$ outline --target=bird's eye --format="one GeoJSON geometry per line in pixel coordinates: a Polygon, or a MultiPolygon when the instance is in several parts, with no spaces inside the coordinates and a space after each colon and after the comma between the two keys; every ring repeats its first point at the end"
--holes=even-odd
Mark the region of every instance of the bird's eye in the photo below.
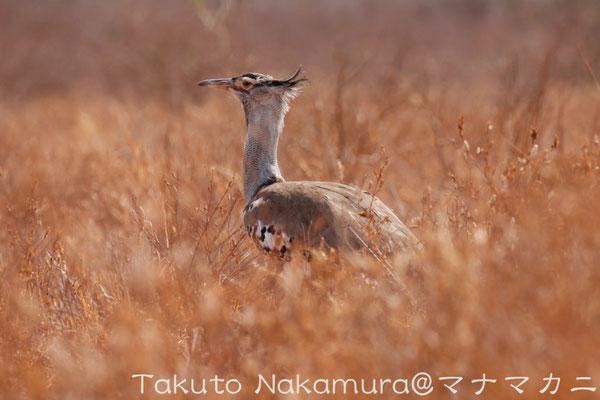
{"type": "Polygon", "coordinates": [[[243,80],[242,82],[242,86],[245,88],[249,88],[251,86],[251,82],[247,80],[243,80]]]}

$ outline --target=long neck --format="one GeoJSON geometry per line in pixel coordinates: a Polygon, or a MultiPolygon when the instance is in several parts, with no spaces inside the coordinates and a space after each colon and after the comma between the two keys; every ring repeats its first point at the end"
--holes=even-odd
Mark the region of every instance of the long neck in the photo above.
{"type": "Polygon", "coordinates": [[[257,107],[250,110],[246,108],[247,130],[247,135],[244,150],[243,168],[244,190],[246,203],[249,203],[252,198],[262,186],[278,181],[283,180],[277,161],[277,150],[279,138],[283,129],[285,112],[285,109],[281,107],[257,107]]]}

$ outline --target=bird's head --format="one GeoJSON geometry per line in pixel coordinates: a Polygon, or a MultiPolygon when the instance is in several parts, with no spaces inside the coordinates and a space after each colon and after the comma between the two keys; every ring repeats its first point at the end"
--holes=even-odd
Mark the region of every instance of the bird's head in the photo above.
{"type": "Polygon", "coordinates": [[[254,112],[269,109],[279,110],[284,113],[288,111],[290,100],[294,98],[299,92],[302,83],[308,80],[300,76],[301,72],[300,66],[293,75],[286,79],[275,79],[271,76],[258,73],[248,73],[230,78],[210,79],[199,82],[199,86],[213,87],[228,91],[232,93],[242,102],[247,118],[254,112]]]}

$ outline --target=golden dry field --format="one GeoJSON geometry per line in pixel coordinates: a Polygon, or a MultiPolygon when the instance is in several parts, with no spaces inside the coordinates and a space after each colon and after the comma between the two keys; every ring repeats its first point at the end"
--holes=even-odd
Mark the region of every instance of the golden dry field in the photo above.
{"type": "Polygon", "coordinates": [[[600,397],[600,4],[595,1],[439,0],[317,1],[0,0],[0,399],[237,399],[432,398],[439,399],[591,399],[600,397]],[[242,227],[241,167],[245,130],[243,109],[232,95],[195,86],[201,79],[231,76],[253,71],[286,78],[301,64],[310,81],[292,105],[279,149],[281,169],[287,180],[329,180],[373,189],[378,171],[383,170],[383,184],[376,194],[393,209],[423,243],[423,251],[387,260],[398,280],[391,279],[382,262],[357,253],[336,258],[316,257],[310,266],[300,257],[286,264],[258,252],[242,227]],[[322,379],[409,379],[409,394],[396,394],[389,386],[380,394],[254,393],[259,377],[322,379]],[[175,374],[188,380],[237,379],[244,387],[238,395],[219,394],[209,385],[207,394],[161,393],[175,374]],[[410,386],[410,378],[423,371],[433,378],[433,393],[420,398],[410,386]],[[557,394],[540,393],[550,373],[561,379],[557,394]],[[463,376],[453,395],[438,377],[463,376]],[[520,395],[505,377],[529,376],[520,395]],[[498,380],[476,396],[482,374],[498,380]],[[138,374],[150,374],[142,396],[138,374]],[[597,387],[597,392],[570,390],[580,386],[597,387]]]}

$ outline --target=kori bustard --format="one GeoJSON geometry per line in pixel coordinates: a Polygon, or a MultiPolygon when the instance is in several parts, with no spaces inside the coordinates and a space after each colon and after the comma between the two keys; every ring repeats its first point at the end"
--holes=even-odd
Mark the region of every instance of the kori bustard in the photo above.
{"type": "Polygon", "coordinates": [[[300,77],[300,67],[290,78],[282,80],[258,73],[248,73],[231,78],[203,80],[198,85],[219,88],[234,94],[242,103],[246,118],[247,130],[243,159],[243,182],[246,205],[244,211],[243,220],[248,233],[261,249],[268,253],[287,259],[293,249],[301,249],[305,255],[315,248],[330,250],[366,249],[372,253],[381,255],[405,250],[417,244],[417,240],[409,230],[385,204],[367,191],[341,183],[304,181],[288,182],[284,180],[278,164],[277,148],[284,125],[284,118],[289,109],[291,100],[296,96],[305,78],[300,77]]]}

